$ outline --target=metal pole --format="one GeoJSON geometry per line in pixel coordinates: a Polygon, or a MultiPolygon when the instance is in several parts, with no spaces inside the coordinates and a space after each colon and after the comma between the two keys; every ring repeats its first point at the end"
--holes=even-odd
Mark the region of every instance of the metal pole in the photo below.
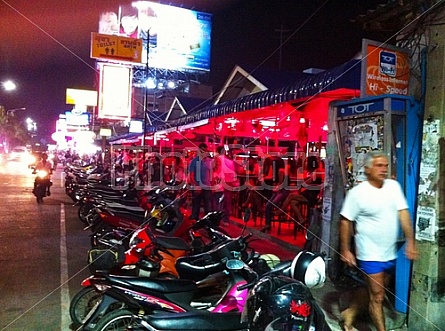
{"type": "MultiPolygon", "coordinates": [[[[146,134],[146,130],[148,113],[148,89],[145,81],[145,91],[144,110],[144,121],[143,126],[144,124],[143,133],[143,140],[141,144],[142,148],[143,147],[145,146],[146,134]]],[[[147,31],[146,44],[146,80],[148,79],[149,71],[149,32],[150,30],[147,31]]]]}

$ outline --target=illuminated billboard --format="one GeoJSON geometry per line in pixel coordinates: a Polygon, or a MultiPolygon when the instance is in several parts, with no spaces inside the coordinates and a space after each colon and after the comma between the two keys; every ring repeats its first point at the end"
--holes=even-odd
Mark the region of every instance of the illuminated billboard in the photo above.
{"type": "Polygon", "coordinates": [[[83,90],[79,89],[67,88],[66,91],[66,103],[68,104],[90,106],[97,106],[97,91],[89,90],[83,90]]]}
{"type": "Polygon", "coordinates": [[[133,38],[139,38],[143,40],[142,63],[146,63],[148,58],[149,67],[174,70],[187,69],[191,70],[210,71],[211,40],[212,14],[146,1],[138,1],[128,5],[121,5],[116,13],[109,11],[101,13],[98,32],[104,34],[113,34],[133,38]]]}
{"type": "Polygon", "coordinates": [[[88,126],[89,124],[90,115],[89,113],[77,114],[70,111],[66,111],[65,114],[65,121],[66,125],[75,126],[88,126]]]}
{"type": "Polygon", "coordinates": [[[132,133],[143,133],[144,129],[144,125],[143,121],[137,120],[131,120],[129,124],[129,132],[132,133]]]}
{"type": "Polygon", "coordinates": [[[131,115],[131,94],[132,72],[132,68],[127,66],[121,66],[101,63],[100,68],[100,88],[99,97],[98,118],[104,118],[122,120],[129,119],[131,115]]]}

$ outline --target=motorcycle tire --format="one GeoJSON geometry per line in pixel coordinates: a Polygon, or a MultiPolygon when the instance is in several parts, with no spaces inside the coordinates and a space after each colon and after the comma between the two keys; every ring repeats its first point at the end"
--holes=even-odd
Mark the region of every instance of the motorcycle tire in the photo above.
{"type": "Polygon", "coordinates": [[[88,214],[85,220],[86,220],[85,224],[87,225],[86,228],[90,229],[94,232],[96,231],[96,227],[99,231],[101,228],[100,226],[97,226],[101,223],[103,223],[100,218],[100,216],[93,208],[88,214]]]}
{"type": "Polygon", "coordinates": [[[78,210],[78,216],[80,220],[84,223],[89,225],[88,221],[87,220],[87,216],[94,206],[94,204],[90,203],[83,203],[85,204],[81,204],[78,210]]]}
{"type": "Polygon", "coordinates": [[[102,317],[95,326],[94,331],[128,330],[126,329],[132,325],[134,313],[130,311],[123,309],[119,309],[110,312],[102,317]]]}
{"type": "Polygon", "coordinates": [[[73,325],[77,328],[82,324],[82,320],[87,316],[90,311],[95,305],[97,302],[101,300],[102,296],[100,293],[96,292],[93,287],[89,286],[81,289],[73,298],[70,303],[69,312],[73,325]]]}
{"type": "Polygon", "coordinates": [[[43,185],[37,185],[35,189],[35,194],[37,203],[39,204],[43,203],[43,197],[47,196],[46,195],[46,187],[43,185]]]}

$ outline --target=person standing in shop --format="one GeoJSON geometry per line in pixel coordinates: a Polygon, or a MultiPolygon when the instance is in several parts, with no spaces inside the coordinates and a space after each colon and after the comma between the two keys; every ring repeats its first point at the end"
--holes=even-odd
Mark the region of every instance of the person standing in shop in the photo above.
{"type": "Polygon", "coordinates": [[[265,226],[260,230],[263,232],[269,232],[271,229],[271,225],[273,214],[273,208],[279,208],[286,199],[290,192],[287,187],[289,180],[286,169],[284,160],[278,156],[274,156],[270,158],[269,162],[267,158],[263,167],[264,171],[264,181],[266,184],[266,180],[271,181],[273,190],[272,196],[268,200],[265,207],[265,226]]]}
{"type": "MultiPolygon", "coordinates": [[[[218,157],[215,160],[217,165],[216,171],[220,179],[220,184],[222,188],[223,196],[222,204],[218,204],[223,213],[223,225],[226,226],[229,224],[230,218],[232,215],[232,208],[234,196],[234,192],[239,191],[240,184],[238,176],[245,173],[245,169],[240,164],[234,160],[234,149],[228,149],[227,155],[223,145],[217,148],[217,153],[218,157]]],[[[220,188],[218,191],[218,186],[216,186],[217,192],[214,201],[222,196],[220,188]]]]}
{"type": "MultiPolygon", "coordinates": [[[[418,254],[416,248],[413,229],[406,199],[398,182],[388,178],[388,157],[380,151],[373,151],[366,154],[364,162],[364,169],[367,180],[359,184],[348,192],[340,213],[339,234],[340,238],[340,259],[349,267],[357,267],[366,274],[366,278],[369,300],[368,311],[377,331],[386,331],[383,307],[385,295],[385,290],[389,284],[390,278],[394,274],[397,255],[397,244],[400,226],[406,238],[405,254],[408,259],[413,260],[417,258],[418,254]],[[355,251],[351,249],[351,239],[354,235],[355,251]]],[[[354,320],[358,313],[357,309],[358,305],[353,302],[349,308],[342,312],[344,330],[353,330],[354,320]]],[[[364,298],[357,298],[365,302],[364,298]]]]}
{"type": "Polygon", "coordinates": [[[192,210],[191,219],[199,220],[201,204],[203,201],[204,207],[204,213],[206,214],[211,210],[212,192],[211,179],[212,181],[212,160],[209,155],[207,146],[205,143],[201,143],[198,147],[197,155],[191,162],[189,166],[189,179],[190,189],[192,192],[192,210]]]}

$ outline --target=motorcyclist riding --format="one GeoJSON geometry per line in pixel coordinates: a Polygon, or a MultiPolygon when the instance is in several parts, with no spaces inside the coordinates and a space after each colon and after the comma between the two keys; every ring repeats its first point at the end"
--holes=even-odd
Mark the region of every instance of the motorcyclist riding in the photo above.
{"type": "MultiPolygon", "coordinates": [[[[51,183],[50,178],[51,173],[52,175],[52,165],[50,161],[48,161],[48,156],[45,152],[41,155],[41,159],[37,164],[33,173],[35,173],[40,170],[42,170],[47,171],[48,175],[46,189],[46,195],[49,196],[51,195],[50,190],[51,183]]],[[[37,184],[35,180],[34,184],[34,188],[33,193],[35,193],[35,191],[37,184]]]]}

